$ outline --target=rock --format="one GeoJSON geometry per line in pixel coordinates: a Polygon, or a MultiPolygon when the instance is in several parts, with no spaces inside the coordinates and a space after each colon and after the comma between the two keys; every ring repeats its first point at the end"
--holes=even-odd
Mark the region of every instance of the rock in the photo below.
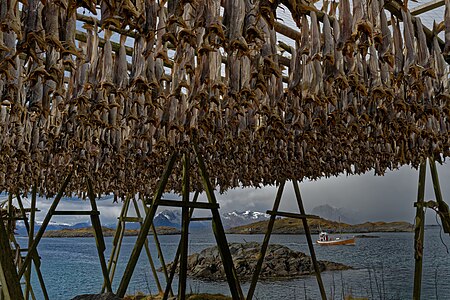
{"type": "MultiPolygon", "coordinates": [[[[297,277],[314,273],[312,262],[309,256],[301,252],[295,251],[283,245],[271,244],[268,248],[261,272],[260,279],[277,279],[297,277]]],[[[192,254],[188,258],[188,275],[200,279],[216,281],[225,280],[224,270],[217,246],[204,249],[199,253],[192,254]]],[[[241,281],[247,281],[251,279],[255,269],[261,245],[255,242],[249,243],[233,243],[229,244],[230,250],[235,268],[241,281]]],[[[342,270],[351,269],[351,267],[338,263],[326,261],[319,261],[319,265],[320,271],[331,270],[342,270]]],[[[169,269],[173,266],[169,263],[168,267],[169,269]]]]}
{"type": "Polygon", "coordinates": [[[74,300],[119,300],[123,299],[110,292],[109,293],[97,294],[90,294],[80,295],[73,298],[71,299],[74,300]]]}

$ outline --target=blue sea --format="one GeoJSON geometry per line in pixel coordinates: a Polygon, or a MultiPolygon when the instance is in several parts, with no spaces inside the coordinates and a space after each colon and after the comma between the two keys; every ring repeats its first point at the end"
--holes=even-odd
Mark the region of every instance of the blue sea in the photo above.
{"type": "MultiPolygon", "coordinates": [[[[413,243],[414,245],[414,233],[372,233],[380,238],[357,239],[356,246],[315,247],[317,257],[322,260],[328,260],[342,263],[352,266],[354,270],[327,272],[321,273],[329,299],[340,299],[350,294],[356,297],[365,297],[371,299],[412,299],[414,260],[413,243]]],[[[41,269],[51,299],[70,299],[77,295],[91,293],[99,293],[102,285],[102,275],[93,238],[43,238],[38,248],[42,261],[41,269]]],[[[427,227],[425,233],[422,299],[449,299],[450,291],[450,257],[445,246],[450,247],[450,236],[440,232],[439,227],[427,227]]],[[[320,299],[315,276],[305,276],[289,280],[258,283],[254,299],[320,299]]],[[[143,252],[129,286],[128,293],[142,292],[148,294],[156,294],[157,290],[147,258],[143,252]]],[[[208,282],[190,279],[188,283],[188,291],[229,294],[227,282],[208,282]]],[[[295,250],[309,253],[305,235],[272,235],[271,242],[285,245],[295,250]]],[[[189,250],[191,254],[216,244],[212,232],[190,233],[189,250]]],[[[135,241],[136,237],[125,237],[123,243],[113,285],[116,290],[135,241]]],[[[179,241],[180,235],[159,236],[166,262],[173,260],[179,241]]],[[[227,235],[228,242],[248,242],[253,241],[262,242],[263,235],[227,235]]],[[[35,274],[32,274],[33,283],[37,299],[43,299],[35,274]]],[[[149,245],[154,254],[155,263],[160,266],[152,236],[149,236],[149,245]]],[[[111,250],[112,238],[105,238],[108,248],[105,252],[107,259],[111,250]]],[[[249,284],[243,284],[244,293],[248,290],[249,284]]],[[[20,243],[26,244],[26,239],[18,237],[20,243]]],[[[173,283],[176,291],[177,277],[173,283]]],[[[162,284],[163,276],[159,273],[162,284]]]]}

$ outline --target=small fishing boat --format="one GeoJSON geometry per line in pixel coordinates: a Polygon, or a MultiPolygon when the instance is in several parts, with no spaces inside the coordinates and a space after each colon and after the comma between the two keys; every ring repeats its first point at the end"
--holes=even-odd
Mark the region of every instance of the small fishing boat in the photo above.
{"type": "Polygon", "coordinates": [[[329,237],[327,233],[322,231],[319,235],[319,239],[315,242],[320,245],[327,245],[325,246],[332,245],[355,245],[355,237],[349,238],[343,238],[339,237],[335,238],[329,237]]]}

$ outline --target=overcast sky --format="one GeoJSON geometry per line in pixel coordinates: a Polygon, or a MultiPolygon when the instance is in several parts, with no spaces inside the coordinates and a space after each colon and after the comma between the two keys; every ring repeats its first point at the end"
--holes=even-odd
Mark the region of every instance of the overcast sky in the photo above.
{"type": "MultiPolygon", "coordinates": [[[[357,217],[357,222],[374,221],[403,221],[414,222],[415,209],[413,205],[417,196],[418,171],[406,166],[399,170],[386,173],[385,177],[374,176],[373,172],[360,176],[341,176],[300,183],[300,187],[305,207],[307,213],[317,206],[327,204],[337,208],[343,208],[354,213],[357,217]]],[[[251,210],[256,211],[265,211],[271,209],[277,192],[277,187],[272,186],[258,189],[248,188],[231,190],[224,194],[216,194],[222,212],[251,210]]],[[[121,209],[121,203],[112,203],[111,196],[97,201],[103,224],[111,224],[116,222],[121,209]]],[[[299,212],[295,199],[291,181],[287,182],[281,203],[280,210],[284,211],[299,212]]],[[[450,169],[448,165],[438,166],[442,193],[446,202],[450,203],[447,197],[450,193],[450,187],[448,183],[450,176],[450,169]]],[[[90,210],[89,201],[75,200],[65,200],[61,201],[59,209],[64,210],[90,210]]],[[[85,216],[73,217],[55,216],[52,221],[71,224],[82,222],[88,222],[89,218],[85,216]]],[[[51,204],[51,200],[38,199],[38,208],[42,210],[37,215],[37,221],[43,220],[48,208],[51,204]]],[[[425,200],[435,199],[429,168],[427,168],[427,180],[425,200]]],[[[436,224],[434,211],[428,211],[426,224],[436,224]]],[[[206,197],[203,193],[198,201],[206,201],[206,197]]],[[[167,198],[174,198],[174,195],[168,195],[167,198]]],[[[1,198],[7,199],[3,193],[1,198]]]]}

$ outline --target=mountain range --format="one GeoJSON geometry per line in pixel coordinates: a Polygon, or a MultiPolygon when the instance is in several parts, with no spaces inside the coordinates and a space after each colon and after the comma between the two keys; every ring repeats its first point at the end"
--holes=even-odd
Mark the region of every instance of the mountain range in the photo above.
{"type": "MultiPolygon", "coordinates": [[[[222,214],[222,221],[224,228],[228,229],[228,228],[245,225],[255,222],[268,220],[270,216],[264,213],[247,210],[248,211],[234,211],[222,214]]],[[[182,221],[181,210],[170,210],[166,209],[157,213],[154,219],[154,225],[157,227],[165,226],[166,227],[172,227],[180,229],[182,221]]],[[[47,230],[80,229],[90,227],[91,223],[87,222],[72,224],[51,222],[47,227],[47,230]]],[[[198,221],[190,223],[190,229],[200,229],[211,228],[211,221],[198,221]]],[[[16,233],[21,236],[26,235],[26,228],[22,222],[17,222],[17,226],[16,233]]],[[[135,230],[140,228],[139,223],[126,223],[126,229],[135,230]]],[[[118,225],[115,223],[108,224],[103,224],[103,226],[114,229],[118,225]]],[[[35,231],[39,230],[41,223],[37,223],[35,226],[35,231]]]]}

